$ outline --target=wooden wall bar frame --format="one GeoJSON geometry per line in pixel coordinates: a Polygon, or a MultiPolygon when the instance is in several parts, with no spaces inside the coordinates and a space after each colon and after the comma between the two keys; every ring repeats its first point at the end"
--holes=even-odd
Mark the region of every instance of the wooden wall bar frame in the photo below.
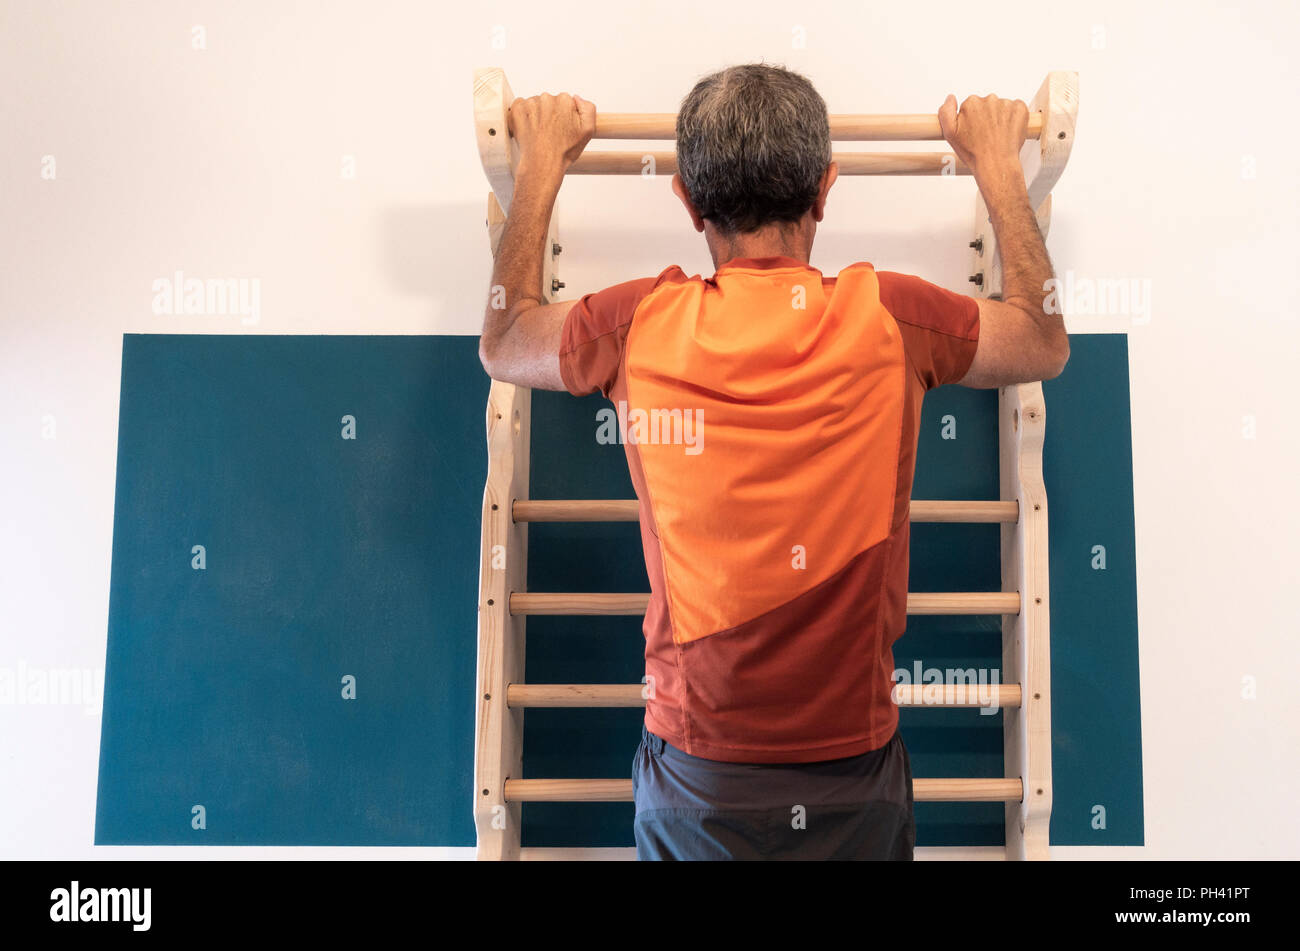
{"type": "MultiPolygon", "coordinates": [[[[487,406],[488,473],[483,502],[479,606],[474,791],[479,860],[634,859],[634,849],[522,848],[522,801],[598,801],[626,799],[631,780],[534,779],[522,777],[523,715],[532,698],[542,696],[544,705],[638,705],[634,685],[540,685],[541,695],[527,684],[524,671],[525,625],[528,611],[511,612],[511,604],[558,603],[526,593],[527,529],[529,521],[625,521],[635,517],[635,500],[529,500],[530,389],[493,380],[487,406]]],[[[913,501],[913,521],[995,522],[1000,524],[1002,593],[911,595],[924,613],[1003,613],[1003,623],[1004,777],[916,779],[917,798],[956,801],[1005,801],[1006,844],[996,848],[917,848],[917,859],[1049,859],[1048,830],[1052,800],[1047,505],[1041,472],[1046,411],[1040,383],[1002,388],[999,392],[1000,499],[989,502],[913,501]]],[[[1073,142],[1078,100],[1077,73],[1052,72],[1031,102],[1031,134],[1022,151],[1027,187],[1045,236],[1050,223],[1051,192],[1068,159],[1073,142]]],[[[474,120],[481,161],[491,189],[485,222],[494,256],[509,209],[519,149],[507,132],[506,112],[514,96],[501,68],[474,70],[474,120]]],[[[918,116],[837,116],[840,131],[876,140],[936,139],[932,119],[918,116]]],[[[983,202],[977,198],[974,256],[977,294],[997,297],[1001,292],[996,243],[983,202]]],[[[664,138],[669,114],[616,114],[605,119],[608,138],[664,138]]],[[[644,610],[644,595],[616,595],[617,605],[584,594],[562,595],[568,605],[625,613],[644,610]]],[[[560,251],[553,212],[541,295],[547,301],[557,300],[556,260],[560,251]]],[[[888,167],[873,156],[863,161],[860,174],[932,174],[932,159],[915,160],[911,170],[888,167]]],[[[971,708],[965,698],[949,697],[943,705],[971,708]]]]}

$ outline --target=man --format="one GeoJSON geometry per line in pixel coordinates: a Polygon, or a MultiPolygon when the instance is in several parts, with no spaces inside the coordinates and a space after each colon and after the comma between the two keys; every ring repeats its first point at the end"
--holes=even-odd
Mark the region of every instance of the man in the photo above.
{"type": "Polygon", "coordinates": [[[938,112],[942,131],[959,159],[970,167],[988,206],[1003,266],[1004,300],[975,299],[861,262],[827,278],[807,262],[835,175],[825,102],[804,77],[776,66],[744,64],[703,78],[684,100],[676,122],[678,167],[671,186],[707,243],[716,269],[712,278],[689,277],[676,267],[572,300],[545,305],[538,298],[548,220],[565,172],[595,133],[595,107],[577,96],[547,95],[514,101],[508,119],[521,148],[512,207],[495,258],[493,300],[479,346],[483,366],[496,379],[581,395],[596,391],[627,408],[626,454],[637,497],[651,596],[643,627],[649,700],[633,774],[638,857],[650,859],[913,858],[912,773],[892,700],[893,642],[905,631],[911,486],[923,394],[945,382],[987,388],[1056,377],[1069,357],[1063,318],[1045,311],[1044,286],[1054,276],[1018,163],[1029,114],[1023,101],[948,97],[938,112]]]}

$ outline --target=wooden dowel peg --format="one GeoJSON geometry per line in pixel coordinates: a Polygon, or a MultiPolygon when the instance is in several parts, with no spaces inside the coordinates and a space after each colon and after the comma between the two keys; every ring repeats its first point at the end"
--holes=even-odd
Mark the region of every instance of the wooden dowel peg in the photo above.
{"type": "MultiPolygon", "coordinates": [[[[577,802],[632,801],[633,794],[631,779],[506,779],[504,783],[504,799],[508,802],[577,802]]],[[[998,801],[1019,802],[1023,794],[1023,784],[1019,778],[914,778],[913,783],[913,797],[915,801],[985,802],[998,801]]]]}
{"type": "MultiPolygon", "coordinates": [[[[513,518],[515,522],[597,522],[634,521],[638,520],[638,501],[634,499],[604,500],[556,500],[518,499],[513,502],[513,518]]],[[[912,522],[943,523],[1014,523],[1018,520],[1018,503],[1014,500],[911,500],[909,516],[912,522]]]]}
{"type": "MultiPolygon", "coordinates": [[[[600,708],[644,706],[646,686],[641,684],[529,684],[516,683],[507,686],[507,706],[514,708],[600,708]]],[[[897,685],[893,691],[893,700],[899,707],[914,708],[946,707],[957,708],[1019,708],[1023,692],[1018,684],[971,684],[925,684],[897,685]]]]}
{"type": "MultiPolygon", "coordinates": [[[[517,591],[510,594],[509,608],[512,615],[637,615],[645,613],[649,598],[646,593],[605,593],[529,592],[517,591]]],[[[918,592],[907,594],[907,611],[909,615],[1014,615],[1020,612],[1020,595],[1016,592],[918,592]]]]}
{"type": "MultiPolygon", "coordinates": [[[[835,152],[832,156],[841,175],[864,176],[917,175],[921,176],[970,175],[970,170],[951,153],[936,152],[835,152]]],[[[623,175],[670,176],[677,171],[676,152],[659,150],[633,151],[587,150],[568,169],[568,175],[623,175]]]]}
{"type": "MultiPolygon", "coordinates": [[[[943,137],[936,114],[831,114],[829,118],[831,138],[835,141],[941,141],[943,137]]],[[[673,113],[601,113],[598,109],[595,139],[675,140],[677,115],[673,113]]],[[[1041,113],[1035,111],[1029,115],[1028,138],[1037,140],[1041,133],[1043,118],[1041,113]]]]}

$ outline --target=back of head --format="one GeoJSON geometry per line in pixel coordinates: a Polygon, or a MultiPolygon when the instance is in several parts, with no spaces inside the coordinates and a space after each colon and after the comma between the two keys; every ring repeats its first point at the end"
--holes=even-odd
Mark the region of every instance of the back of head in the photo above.
{"type": "Polygon", "coordinates": [[[779,66],[762,64],[735,65],[701,79],[682,102],[676,125],[678,169],[692,206],[722,234],[749,233],[769,223],[798,221],[812,206],[832,154],[826,103],[806,77],[779,66]]]}

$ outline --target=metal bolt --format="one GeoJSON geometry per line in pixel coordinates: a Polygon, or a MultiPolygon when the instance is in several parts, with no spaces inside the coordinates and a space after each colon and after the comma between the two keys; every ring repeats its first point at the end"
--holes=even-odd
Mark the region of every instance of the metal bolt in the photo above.
{"type": "Polygon", "coordinates": [[[552,244],[552,255],[555,256],[559,255],[562,251],[562,247],[558,243],[554,242],[552,244]]]}
{"type": "Polygon", "coordinates": [[[558,291],[566,286],[564,283],[553,277],[551,284],[551,294],[558,293],[558,291]]]}
{"type": "Polygon", "coordinates": [[[968,277],[969,282],[973,283],[978,287],[982,288],[984,281],[983,271],[968,277]]]}
{"type": "Polygon", "coordinates": [[[982,256],[983,250],[983,241],[982,237],[978,237],[978,238],[970,242],[968,246],[976,250],[978,254],[982,256]]]}

